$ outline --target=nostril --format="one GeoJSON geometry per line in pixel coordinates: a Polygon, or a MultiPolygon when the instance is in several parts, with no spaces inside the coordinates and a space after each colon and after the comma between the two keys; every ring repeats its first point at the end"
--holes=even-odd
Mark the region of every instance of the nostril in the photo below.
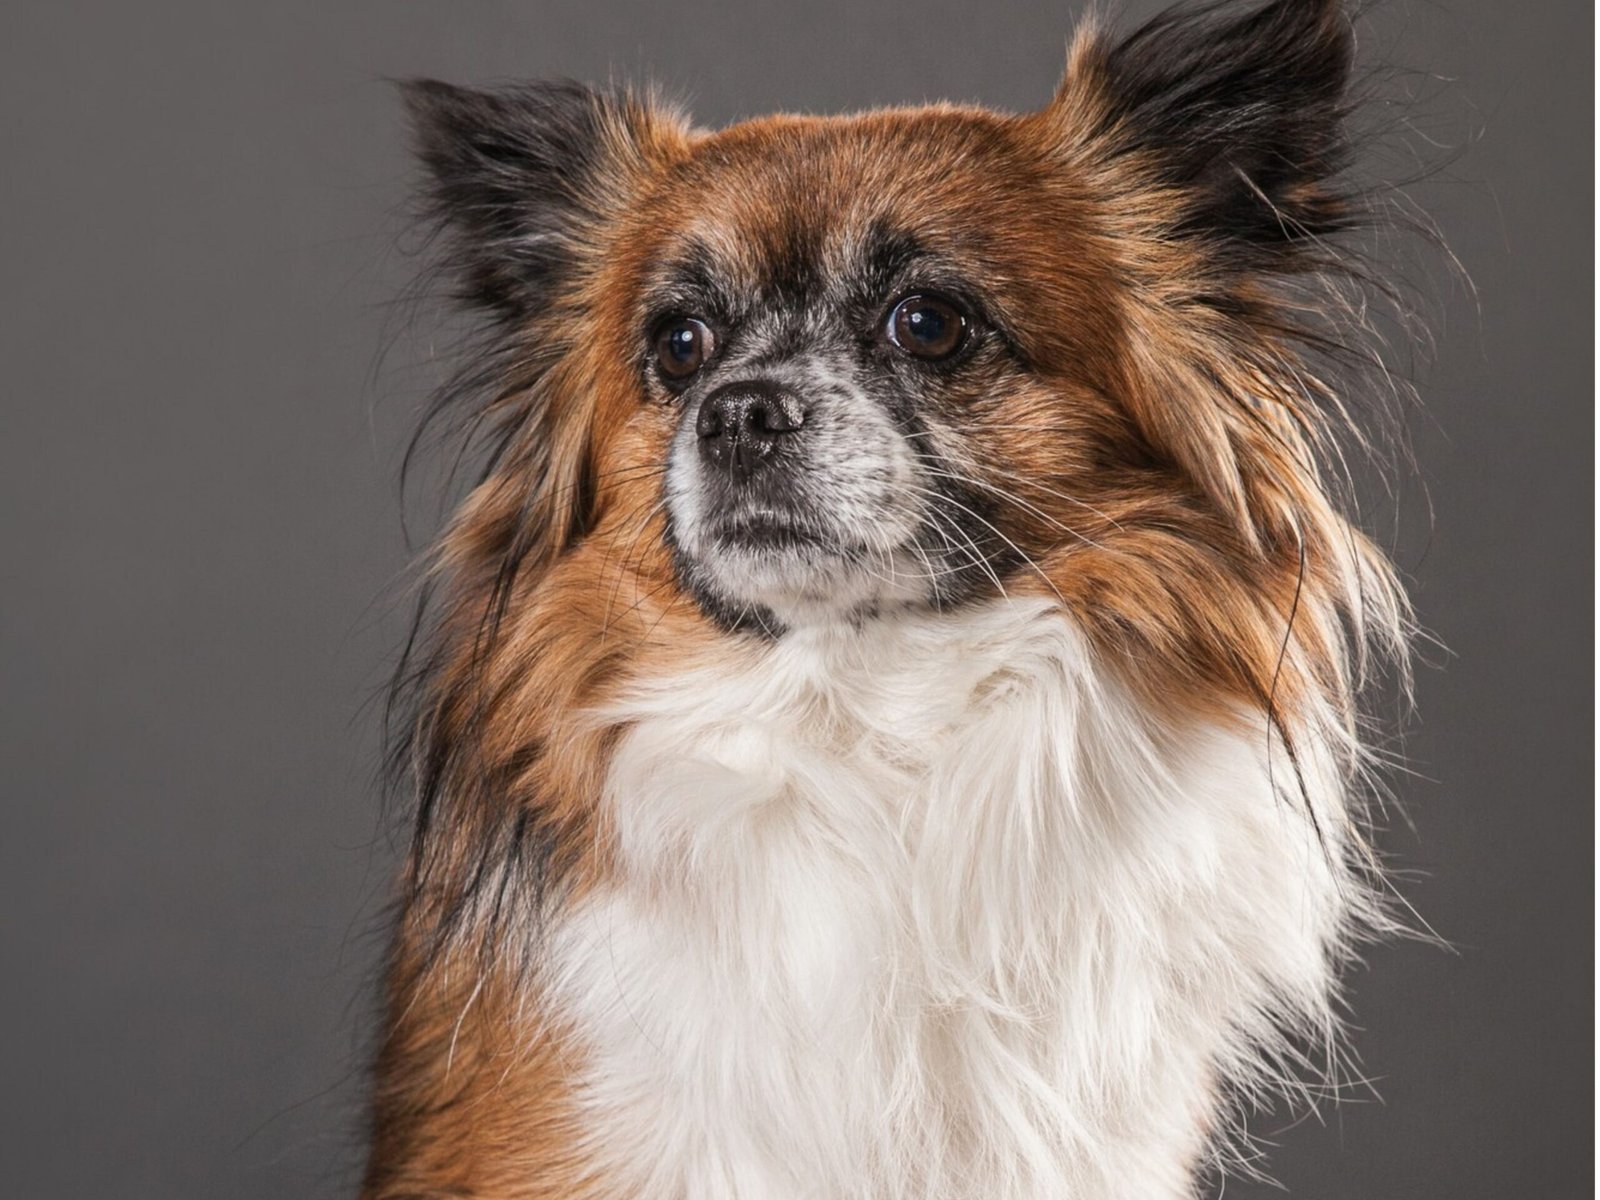
{"type": "Polygon", "coordinates": [[[757,400],[748,411],[746,418],[746,426],[767,433],[783,433],[795,431],[803,424],[804,416],[803,411],[796,400],[781,393],[757,400]]]}
{"type": "Polygon", "coordinates": [[[744,411],[742,424],[745,431],[752,434],[772,432],[767,405],[763,401],[758,399],[750,403],[744,411]]]}
{"type": "Polygon", "coordinates": [[[701,439],[714,439],[722,434],[724,427],[724,415],[718,397],[713,396],[701,405],[696,420],[696,432],[701,439]]]}

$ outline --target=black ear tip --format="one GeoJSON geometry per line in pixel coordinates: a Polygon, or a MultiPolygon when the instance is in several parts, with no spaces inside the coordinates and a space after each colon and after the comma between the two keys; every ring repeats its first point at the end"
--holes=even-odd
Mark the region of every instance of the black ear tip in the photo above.
{"type": "Polygon", "coordinates": [[[425,136],[435,132],[459,135],[481,133],[487,129],[506,129],[519,124],[543,124],[592,112],[605,98],[588,85],[569,79],[530,82],[491,88],[465,87],[426,77],[392,80],[414,129],[425,136]]]}
{"type": "Polygon", "coordinates": [[[1325,50],[1330,50],[1338,54],[1353,53],[1355,42],[1351,8],[1342,0],[1277,0],[1264,12],[1278,11],[1278,20],[1291,31],[1298,31],[1300,36],[1318,41],[1325,50]]]}
{"type": "Polygon", "coordinates": [[[1293,10],[1293,18],[1330,40],[1353,41],[1352,21],[1353,9],[1342,0],[1278,0],[1279,4],[1287,3],[1287,7],[1293,10]]]}
{"type": "Polygon", "coordinates": [[[472,90],[433,78],[419,77],[392,81],[399,93],[407,114],[416,126],[425,127],[447,121],[452,115],[471,110],[480,94],[472,90]]]}
{"type": "Polygon", "coordinates": [[[1283,19],[1314,25],[1344,23],[1348,6],[1344,0],[1269,0],[1266,4],[1256,6],[1259,14],[1275,13],[1283,19]]]}
{"type": "Polygon", "coordinates": [[[398,91],[402,101],[409,109],[431,106],[458,89],[438,79],[424,77],[389,79],[390,84],[398,91]]]}

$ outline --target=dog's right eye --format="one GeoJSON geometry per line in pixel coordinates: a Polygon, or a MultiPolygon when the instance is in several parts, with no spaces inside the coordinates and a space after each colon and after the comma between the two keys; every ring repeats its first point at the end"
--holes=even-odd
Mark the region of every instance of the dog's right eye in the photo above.
{"type": "Polygon", "coordinates": [[[658,327],[654,336],[654,344],[657,363],[663,375],[674,381],[685,380],[697,372],[711,356],[715,347],[715,338],[710,328],[703,322],[694,318],[681,317],[667,320],[658,327]]]}

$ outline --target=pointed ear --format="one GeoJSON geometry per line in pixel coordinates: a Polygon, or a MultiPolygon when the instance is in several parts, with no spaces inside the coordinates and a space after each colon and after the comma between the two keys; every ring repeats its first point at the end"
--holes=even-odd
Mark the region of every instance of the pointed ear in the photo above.
{"type": "Polygon", "coordinates": [[[573,82],[537,83],[486,91],[461,88],[429,79],[400,85],[414,130],[416,150],[429,176],[427,197],[432,215],[452,233],[466,301],[510,317],[538,312],[580,268],[598,224],[616,211],[672,137],[682,137],[682,122],[631,96],[603,93],[573,82]]]}
{"type": "Polygon", "coordinates": [[[1119,42],[1091,34],[1078,41],[1054,107],[1088,120],[1087,138],[1112,156],[1136,155],[1151,181],[1170,190],[1179,207],[1174,222],[1182,232],[1197,234],[1256,259],[1344,228],[1353,217],[1347,197],[1332,181],[1346,164],[1349,149],[1344,126],[1354,38],[1340,0],[1278,0],[1248,10],[1227,1],[1170,9],[1119,42]]]}

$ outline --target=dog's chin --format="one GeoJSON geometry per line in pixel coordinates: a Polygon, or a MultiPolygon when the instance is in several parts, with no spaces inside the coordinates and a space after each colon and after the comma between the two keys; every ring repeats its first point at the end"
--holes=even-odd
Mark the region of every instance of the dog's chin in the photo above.
{"type": "Polygon", "coordinates": [[[859,620],[865,616],[926,604],[930,598],[928,570],[909,548],[852,543],[793,521],[761,516],[727,520],[679,549],[686,580],[710,613],[725,623],[760,626],[770,631],[859,620]]]}

